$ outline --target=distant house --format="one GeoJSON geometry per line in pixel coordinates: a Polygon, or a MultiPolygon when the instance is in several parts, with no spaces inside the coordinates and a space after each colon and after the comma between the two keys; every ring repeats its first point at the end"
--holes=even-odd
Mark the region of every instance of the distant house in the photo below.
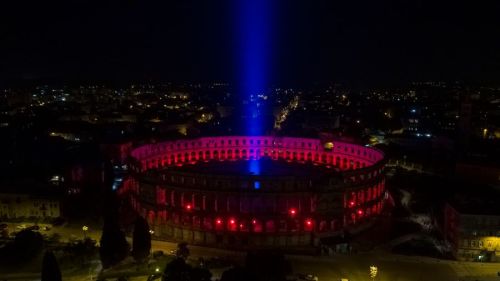
{"type": "Polygon", "coordinates": [[[467,195],[458,200],[454,200],[446,204],[444,211],[444,223],[443,228],[445,237],[451,246],[454,255],[458,260],[471,261],[480,261],[484,262],[489,261],[496,262],[500,261],[500,208],[496,201],[499,196],[486,192],[479,196],[473,196],[467,195]]]}
{"type": "Polygon", "coordinates": [[[5,193],[0,193],[0,219],[4,220],[22,218],[56,218],[61,216],[60,205],[60,200],[46,196],[31,195],[27,194],[5,193]]]}

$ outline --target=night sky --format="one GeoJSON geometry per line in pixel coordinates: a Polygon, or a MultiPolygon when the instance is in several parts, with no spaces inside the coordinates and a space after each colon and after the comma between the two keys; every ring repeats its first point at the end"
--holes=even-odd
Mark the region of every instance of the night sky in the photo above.
{"type": "MultiPolygon", "coordinates": [[[[125,83],[147,81],[201,82],[234,80],[238,63],[237,20],[233,1],[192,1],[188,0],[168,1],[85,1],[67,0],[27,1],[2,1],[0,9],[0,84],[36,82],[78,83],[83,82],[110,82],[125,83]]],[[[269,31],[270,36],[269,83],[285,86],[309,85],[333,81],[357,84],[387,84],[428,80],[444,80],[500,84],[500,11],[498,1],[468,1],[469,5],[447,1],[376,1],[274,1],[269,31]]]]}

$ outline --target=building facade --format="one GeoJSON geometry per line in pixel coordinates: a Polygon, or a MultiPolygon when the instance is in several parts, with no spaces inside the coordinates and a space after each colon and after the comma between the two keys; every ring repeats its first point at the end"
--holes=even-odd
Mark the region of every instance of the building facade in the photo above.
{"type": "Polygon", "coordinates": [[[148,220],[156,236],[185,241],[195,244],[228,247],[307,247],[316,245],[321,237],[337,235],[348,229],[362,228],[381,212],[385,193],[384,154],[377,149],[344,142],[326,142],[315,139],[261,136],[231,136],[227,137],[210,137],[191,140],[181,140],[145,145],[132,150],[130,167],[131,177],[125,180],[122,191],[127,193],[133,207],[148,220]],[[255,172],[241,171],[231,166],[253,161],[271,162],[271,169],[261,166],[265,171],[255,172]],[[214,167],[222,166],[212,172],[214,167]]]}
{"type": "Polygon", "coordinates": [[[40,196],[35,196],[24,194],[13,194],[9,193],[5,194],[0,194],[0,219],[8,220],[8,219],[31,218],[38,218],[42,219],[47,218],[57,218],[61,216],[60,207],[60,201],[57,199],[40,196]]]}
{"type": "Polygon", "coordinates": [[[452,249],[453,254],[458,260],[467,261],[489,261],[496,262],[500,261],[500,215],[484,215],[463,211],[459,211],[459,207],[453,205],[449,203],[445,205],[444,216],[444,234],[452,249]]]}

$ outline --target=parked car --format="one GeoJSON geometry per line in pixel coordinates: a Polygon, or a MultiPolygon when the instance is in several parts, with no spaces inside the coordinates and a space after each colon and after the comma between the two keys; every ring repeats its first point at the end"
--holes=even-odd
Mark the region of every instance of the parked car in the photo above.
{"type": "Polygon", "coordinates": [[[30,226],[26,228],[27,230],[36,231],[40,230],[40,227],[37,225],[32,225],[34,226],[30,226]]]}
{"type": "Polygon", "coordinates": [[[152,254],[153,258],[157,258],[163,256],[164,254],[164,252],[160,250],[156,251],[155,250],[152,254]]]}
{"type": "Polygon", "coordinates": [[[299,281],[317,281],[319,280],[318,277],[311,274],[298,274],[297,277],[299,281]]]}
{"type": "Polygon", "coordinates": [[[204,266],[208,268],[223,268],[227,267],[232,266],[234,262],[227,258],[213,257],[209,259],[208,258],[205,262],[204,260],[204,266]]]}

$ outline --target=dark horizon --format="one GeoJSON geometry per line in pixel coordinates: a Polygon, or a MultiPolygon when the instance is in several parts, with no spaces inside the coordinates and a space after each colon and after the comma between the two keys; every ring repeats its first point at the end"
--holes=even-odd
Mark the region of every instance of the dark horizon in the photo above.
{"type": "MultiPolygon", "coordinates": [[[[46,83],[65,84],[95,83],[126,84],[133,82],[205,82],[218,81],[232,83],[237,79],[235,60],[234,9],[229,1],[202,3],[191,1],[163,3],[127,3],[101,4],[99,10],[86,1],[55,1],[49,2],[22,1],[4,5],[0,31],[4,40],[0,50],[0,85],[42,84],[46,83]]],[[[416,1],[404,4],[393,1],[370,3],[332,3],[328,1],[303,2],[293,1],[275,1],[276,8],[268,27],[274,35],[271,49],[269,85],[298,86],[338,82],[361,86],[380,85],[398,85],[414,81],[462,81],[466,83],[498,85],[500,72],[500,35],[498,13],[499,4],[473,3],[468,5],[460,3],[449,5],[432,1],[416,1]]]]}

